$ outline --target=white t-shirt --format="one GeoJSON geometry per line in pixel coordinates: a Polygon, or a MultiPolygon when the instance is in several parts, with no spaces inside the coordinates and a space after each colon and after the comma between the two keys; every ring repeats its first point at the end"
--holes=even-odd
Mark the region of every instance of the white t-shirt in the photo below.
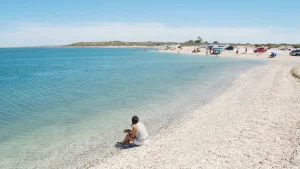
{"type": "Polygon", "coordinates": [[[137,130],[136,135],[136,139],[143,140],[147,140],[148,138],[148,133],[143,123],[139,122],[136,124],[137,130]]]}

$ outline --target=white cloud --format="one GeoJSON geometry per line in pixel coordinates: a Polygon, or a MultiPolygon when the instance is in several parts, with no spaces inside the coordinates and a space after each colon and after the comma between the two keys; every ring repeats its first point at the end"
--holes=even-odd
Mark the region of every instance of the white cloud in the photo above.
{"type": "Polygon", "coordinates": [[[54,25],[42,23],[15,23],[15,28],[7,33],[0,33],[0,46],[24,46],[47,45],[59,45],[68,44],[81,41],[108,41],[112,40],[131,41],[170,41],[183,42],[192,39],[196,39],[197,36],[201,36],[203,40],[211,42],[215,40],[220,42],[261,43],[299,43],[300,35],[300,29],[292,29],[258,28],[244,28],[200,27],[189,27],[185,26],[179,27],[174,27],[165,25],[158,23],[135,23],[131,24],[125,23],[75,23],[67,25],[54,25]]]}

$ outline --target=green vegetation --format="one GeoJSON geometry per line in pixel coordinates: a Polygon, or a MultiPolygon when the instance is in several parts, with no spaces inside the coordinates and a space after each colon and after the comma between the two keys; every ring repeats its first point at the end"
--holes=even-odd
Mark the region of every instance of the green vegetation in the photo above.
{"type": "MultiPolygon", "coordinates": [[[[71,44],[65,46],[76,47],[83,47],[100,46],[104,46],[102,47],[109,46],[147,46],[151,47],[156,46],[173,45],[177,45],[181,44],[183,46],[193,46],[206,45],[211,44],[207,41],[203,42],[203,40],[200,36],[195,40],[190,40],[183,43],[173,42],[154,42],[150,41],[146,42],[130,42],[116,41],[96,42],[80,42],[71,44]]],[[[246,44],[238,43],[231,43],[228,45],[233,46],[247,46],[252,45],[256,47],[267,46],[271,47],[272,48],[277,48],[281,46],[291,46],[294,48],[300,48],[300,44],[288,44],[284,43],[280,44],[274,44],[270,43],[264,44],[254,44],[244,43],[246,44]]],[[[213,44],[219,44],[219,42],[217,41],[213,41],[213,44]]]]}
{"type": "Polygon", "coordinates": [[[196,41],[192,40],[186,41],[185,44],[189,44],[198,43],[196,44],[202,43],[202,38],[200,36],[196,38],[198,39],[194,40],[196,41]]]}
{"type": "Polygon", "coordinates": [[[190,40],[186,42],[184,43],[194,43],[194,41],[192,40],[190,40]]]}
{"type": "Polygon", "coordinates": [[[106,42],[80,42],[71,44],[65,46],[81,46],[85,47],[94,46],[159,46],[175,44],[180,44],[176,42],[150,42],[152,41],[144,42],[131,42],[113,41],[108,41],[106,42]]]}
{"type": "Polygon", "coordinates": [[[202,38],[201,37],[197,37],[197,40],[195,40],[195,43],[201,43],[202,42],[202,38]]]}
{"type": "Polygon", "coordinates": [[[300,48],[300,44],[294,44],[290,46],[294,47],[292,48],[300,48]]]}

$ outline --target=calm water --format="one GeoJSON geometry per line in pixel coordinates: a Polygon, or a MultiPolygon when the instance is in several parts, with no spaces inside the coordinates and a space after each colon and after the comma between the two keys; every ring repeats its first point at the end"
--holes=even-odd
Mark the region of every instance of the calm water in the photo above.
{"type": "Polygon", "coordinates": [[[171,54],[159,53],[152,51],[145,52],[141,49],[112,49],[90,48],[13,48],[0,50],[0,168],[72,168],[84,166],[107,155],[114,154],[114,143],[121,140],[124,136],[121,132],[130,125],[131,115],[138,115],[148,129],[151,136],[161,127],[167,125],[169,121],[195,108],[224,90],[237,75],[260,63],[253,61],[171,54]]]}

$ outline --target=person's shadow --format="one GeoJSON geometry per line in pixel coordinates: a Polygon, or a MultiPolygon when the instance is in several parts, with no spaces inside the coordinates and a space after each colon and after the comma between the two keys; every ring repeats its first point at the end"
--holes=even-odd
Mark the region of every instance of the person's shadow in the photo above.
{"type": "Polygon", "coordinates": [[[138,147],[138,145],[134,144],[127,144],[123,146],[122,144],[116,143],[115,146],[115,148],[122,149],[128,149],[138,147]]]}

